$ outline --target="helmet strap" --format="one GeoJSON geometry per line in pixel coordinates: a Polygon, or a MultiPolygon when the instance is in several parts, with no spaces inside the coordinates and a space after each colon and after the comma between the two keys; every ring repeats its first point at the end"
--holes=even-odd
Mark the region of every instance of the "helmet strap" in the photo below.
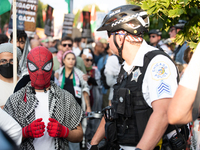
{"type": "Polygon", "coordinates": [[[116,34],[113,35],[113,39],[114,43],[118,50],[119,56],[119,63],[122,64],[124,60],[122,57],[122,51],[124,44],[125,39],[127,35],[127,32],[124,36],[123,42],[121,47],[120,48],[116,41],[116,34]]]}

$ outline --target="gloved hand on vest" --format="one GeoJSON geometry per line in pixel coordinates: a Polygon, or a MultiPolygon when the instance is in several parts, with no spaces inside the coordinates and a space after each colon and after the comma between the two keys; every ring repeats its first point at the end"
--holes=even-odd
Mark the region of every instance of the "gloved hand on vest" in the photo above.
{"type": "Polygon", "coordinates": [[[97,146],[98,145],[92,145],[90,149],[91,150],[99,150],[97,146]]]}
{"type": "Polygon", "coordinates": [[[49,118],[50,123],[49,121],[47,128],[47,132],[49,133],[49,136],[54,137],[60,137],[64,138],[68,137],[69,133],[69,129],[66,127],[62,125],[56,120],[52,118],[49,118]]]}
{"type": "Polygon", "coordinates": [[[44,130],[45,126],[44,122],[42,122],[42,118],[40,118],[36,120],[31,123],[22,129],[22,136],[25,138],[38,138],[43,136],[44,134],[45,128],[44,130]]]}
{"type": "Polygon", "coordinates": [[[90,150],[99,150],[98,145],[92,145],[89,143],[87,143],[87,149],[90,150]]]}

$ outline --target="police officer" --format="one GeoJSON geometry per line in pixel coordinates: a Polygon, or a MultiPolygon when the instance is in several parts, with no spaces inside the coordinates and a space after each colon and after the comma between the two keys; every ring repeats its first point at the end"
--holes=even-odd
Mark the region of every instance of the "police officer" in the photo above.
{"type": "Polygon", "coordinates": [[[162,37],[162,32],[158,29],[154,29],[150,30],[148,34],[149,34],[149,36],[150,44],[155,47],[159,48],[163,50],[167,53],[168,53],[169,49],[168,48],[163,42],[161,39],[162,37]]]}
{"type": "MultiPolygon", "coordinates": [[[[175,50],[174,51],[174,57],[173,59],[175,60],[176,64],[181,64],[185,66],[186,63],[184,59],[184,54],[185,50],[189,47],[187,41],[185,41],[182,45],[178,45],[177,43],[175,50]]],[[[169,33],[171,39],[176,38],[177,33],[182,30],[184,29],[185,25],[187,22],[184,20],[179,20],[178,23],[171,27],[169,33]]]]}
{"type": "Polygon", "coordinates": [[[162,32],[158,29],[154,29],[150,30],[148,34],[149,34],[149,36],[150,44],[155,47],[157,47],[161,44],[158,45],[159,41],[161,40],[162,32]]]}
{"type": "Polygon", "coordinates": [[[117,83],[114,87],[114,94],[111,109],[106,109],[106,115],[102,120],[90,144],[90,149],[95,149],[100,141],[106,136],[112,149],[118,149],[131,150],[135,149],[151,150],[155,148],[160,148],[157,145],[161,139],[166,130],[168,125],[167,112],[168,105],[176,90],[177,86],[177,71],[175,66],[168,56],[168,55],[158,49],[147,44],[143,37],[144,33],[148,32],[149,20],[147,13],[138,6],[134,5],[123,5],[112,10],[106,15],[101,26],[97,31],[106,30],[109,36],[108,41],[110,45],[112,52],[120,57],[121,61],[125,59],[118,76],[117,83]]]}

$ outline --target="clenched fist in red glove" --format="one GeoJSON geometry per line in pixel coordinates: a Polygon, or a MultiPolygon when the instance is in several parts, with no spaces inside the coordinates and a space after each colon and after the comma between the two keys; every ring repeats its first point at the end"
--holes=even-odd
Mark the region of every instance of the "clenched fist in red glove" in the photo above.
{"type": "Polygon", "coordinates": [[[42,118],[40,118],[36,120],[31,123],[22,129],[22,134],[24,138],[38,138],[43,136],[45,134],[43,133],[45,130],[45,125],[43,121],[42,123],[42,118]]]}
{"type": "Polygon", "coordinates": [[[47,128],[47,132],[49,133],[49,136],[54,137],[61,137],[65,138],[68,137],[69,131],[70,130],[66,127],[62,125],[56,120],[52,118],[49,118],[50,123],[49,121],[47,128]]]}

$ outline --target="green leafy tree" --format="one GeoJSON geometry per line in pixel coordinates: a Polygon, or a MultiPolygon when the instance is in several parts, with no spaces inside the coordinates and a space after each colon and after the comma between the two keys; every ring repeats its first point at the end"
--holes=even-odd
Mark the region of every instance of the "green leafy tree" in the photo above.
{"type": "Polygon", "coordinates": [[[2,31],[4,26],[6,23],[9,23],[10,15],[10,11],[9,11],[1,15],[0,16],[0,27],[2,31]]]}
{"type": "Polygon", "coordinates": [[[36,27],[43,28],[44,28],[44,24],[42,12],[44,10],[46,10],[47,6],[48,5],[44,5],[40,0],[38,2],[37,16],[37,18],[36,27]]]}
{"type": "Polygon", "coordinates": [[[75,13],[74,22],[74,26],[76,27],[79,21],[80,16],[81,12],[80,8],[76,14],[75,13]]]}
{"type": "Polygon", "coordinates": [[[136,4],[140,5],[143,9],[147,11],[150,16],[151,24],[150,29],[155,27],[165,31],[168,32],[169,28],[177,23],[179,19],[188,21],[185,25],[184,29],[179,32],[178,33],[176,37],[175,42],[179,44],[183,44],[186,40],[191,48],[195,48],[199,42],[200,40],[200,0],[127,0],[127,3],[132,4],[136,4]]]}

